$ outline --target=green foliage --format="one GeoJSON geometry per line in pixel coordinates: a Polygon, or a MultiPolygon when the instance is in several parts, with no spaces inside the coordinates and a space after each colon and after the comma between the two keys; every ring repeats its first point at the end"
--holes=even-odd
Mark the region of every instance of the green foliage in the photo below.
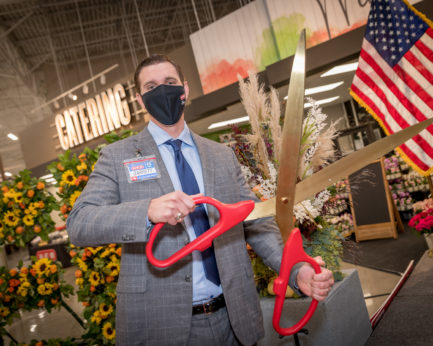
{"type": "Polygon", "coordinates": [[[253,266],[254,278],[256,283],[256,287],[261,297],[262,296],[268,296],[269,294],[268,289],[267,291],[268,284],[272,279],[278,276],[278,274],[266,265],[264,263],[260,256],[256,256],[251,258],[252,268],[253,266]]]}
{"type": "Polygon", "coordinates": [[[328,269],[332,271],[334,275],[334,279],[337,281],[342,279],[342,274],[340,271],[340,261],[343,251],[342,240],[344,240],[340,232],[336,229],[334,225],[331,225],[325,222],[321,222],[315,232],[312,233],[308,239],[303,236],[303,243],[305,252],[312,257],[321,256],[325,262],[328,269]]]}

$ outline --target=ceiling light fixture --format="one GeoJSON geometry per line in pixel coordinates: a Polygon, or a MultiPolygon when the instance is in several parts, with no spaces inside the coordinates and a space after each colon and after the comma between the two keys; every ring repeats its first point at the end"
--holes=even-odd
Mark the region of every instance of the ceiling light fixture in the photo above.
{"type": "Polygon", "coordinates": [[[5,172],[4,175],[8,177],[11,177],[12,175],[13,174],[9,172],[5,172]]]}
{"type": "Polygon", "coordinates": [[[72,100],[75,101],[77,100],[77,96],[74,94],[70,93],[69,95],[68,93],[68,97],[72,100]]]}
{"type": "Polygon", "coordinates": [[[345,64],[336,66],[326,72],[321,75],[321,77],[324,77],[339,74],[354,71],[356,70],[358,66],[358,62],[354,62],[354,63],[345,64]]]}
{"type": "Polygon", "coordinates": [[[106,83],[106,78],[105,74],[102,74],[100,77],[100,83],[103,85],[107,84],[106,83]]]}
{"type": "MultiPolygon", "coordinates": [[[[336,100],[340,98],[340,96],[337,96],[333,97],[325,99],[315,101],[315,104],[318,105],[329,103],[336,100]]],[[[304,104],[304,108],[309,108],[313,106],[313,104],[308,102],[304,104]]]]}
{"type": "Polygon", "coordinates": [[[61,108],[60,107],[60,105],[58,101],[55,101],[54,103],[54,107],[57,109],[61,108]]]}
{"type": "Polygon", "coordinates": [[[226,126],[230,124],[234,124],[247,121],[249,120],[249,116],[245,116],[243,117],[237,118],[229,120],[219,122],[211,124],[208,128],[209,129],[226,126]]]}
{"type": "MultiPolygon", "coordinates": [[[[343,81],[339,81],[339,82],[329,84],[311,88],[306,89],[305,92],[305,96],[306,96],[318,93],[332,90],[336,88],[344,83],[343,81]]],[[[285,95],[284,100],[287,100],[288,96],[286,96],[285,95]]]]}
{"type": "Polygon", "coordinates": [[[338,87],[344,83],[343,81],[339,81],[339,82],[332,83],[325,85],[320,86],[306,89],[305,92],[305,96],[310,95],[318,93],[332,90],[338,87]]]}
{"type": "Polygon", "coordinates": [[[85,84],[82,89],[83,94],[88,94],[89,90],[89,89],[87,84],[85,84]]]}
{"type": "Polygon", "coordinates": [[[18,137],[12,133],[10,133],[6,136],[12,140],[17,141],[18,139],[18,137]]]}

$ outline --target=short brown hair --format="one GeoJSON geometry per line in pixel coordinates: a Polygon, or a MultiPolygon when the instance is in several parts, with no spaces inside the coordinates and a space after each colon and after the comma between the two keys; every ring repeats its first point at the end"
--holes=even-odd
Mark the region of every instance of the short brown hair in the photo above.
{"type": "Polygon", "coordinates": [[[135,88],[136,92],[140,94],[140,87],[138,78],[141,71],[144,67],[156,64],[168,62],[174,66],[178,74],[179,78],[182,83],[184,83],[184,77],[181,68],[177,63],[172,60],[167,56],[162,54],[153,54],[146,58],[138,64],[134,74],[134,78],[135,88]]]}

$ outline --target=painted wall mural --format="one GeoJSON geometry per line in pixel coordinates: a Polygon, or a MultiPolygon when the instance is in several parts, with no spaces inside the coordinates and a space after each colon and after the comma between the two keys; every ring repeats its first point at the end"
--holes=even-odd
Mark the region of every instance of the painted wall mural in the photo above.
{"type": "MultiPolygon", "coordinates": [[[[257,0],[224,17],[190,36],[194,55],[200,76],[202,87],[205,94],[236,82],[238,73],[244,78],[248,75],[248,71],[258,72],[263,70],[269,65],[294,54],[300,31],[306,27],[307,39],[307,47],[311,47],[357,28],[365,24],[369,13],[371,0],[257,0]]],[[[411,5],[423,0],[411,0],[411,5]]]]}

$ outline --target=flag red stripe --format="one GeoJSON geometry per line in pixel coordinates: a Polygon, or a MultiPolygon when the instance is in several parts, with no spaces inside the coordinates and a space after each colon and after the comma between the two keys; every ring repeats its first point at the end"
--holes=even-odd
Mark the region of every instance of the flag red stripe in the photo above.
{"type": "MultiPolygon", "coordinates": [[[[402,129],[411,126],[406,120],[396,109],[392,103],[388,99],[386,95],[381,88],[377,85],[375,83],[362,69],[358,69],[356,73],[359,78],[369,87],[370,87],[384,104],[388,111],[392,117],[402,129]]],[[[422,136],[418,135],[412,138],[426,153],[429,156],[433,159],[433,149],[427,141],[422,137],[422,136]]]]}
{"type": "Polygon", "coordinates": [[[413,53],[409,50],[404,56],[412,65],[426,80],[432,84],[433,84],[433,76],[430,72],[421,62],[413,53]]]}
{"type": "Polygon", "coordinates": [[[425,33],[426,34],[432,38],[433,38],[433,30],[430,26],[429,29],[428,27],[425,33]]]}
{"type": "Polygon", "coordinates": [[[418,121],[426,120],[426,116],[406,97],[392,81],[376,62],[376,60],[371,57],[364,49],[361,53],[361,56],[368,65],[370,65],[383,81],[391,92],[395,95],[402,104],[418,121]]]}
{"type": "MultiPolygon", "coordinates": [[[[372,100],[360,89],[355,85],[357,84],[352,84],[351,88],[354,93],[367,105],[372,109],[377,117],[381,119],[383,125],[386,129],[389,134],[393,134],[394,132],[390,127],[388,123],[386,122],[384,114],[383,114],[372,100]]],[[[359,68],[356,73],[357,75],[359,70],[359,68]]]]}
{"type": "Polygon", "coordinates": [[[424,88],[417,83],[410,75],[405,72],[399,64],[396,64],[393,69],[394,71],[398,76],[405,84],[409,86],[409,88],[421,98],[429,107],[433,109],[433,98],[426,92],[424,88]]]}
{"type": "MultiPolygon", "coordinates": [[[[383,120],[385,118],[383,114],[372,100],[367,96],[354,84],[352,84],[351,88],[354,93],[367,105],[371,108],[378,117],[383,120]]],[[[428,170],[429,168],[424,162],[419,159],[417,155],[412,152],[404,143],[400,147],[409,158],[414,163],[424,171],[428,170]]],[[[392,134],[393,132],[389,127],[388,122],[382,121],[383,126],[386,128],[389,134],[392,134]]],[[[358,74],[359,68],[357,72],[358,74]]]]}
{"type": "Polygon", "coordinates": [[[400,148],[411,161],[418,166],[421,170],[425,171],[429,170],[430,167],[421,160],[420,160],[418,156],[409,149],[406,144],[402,144],[400,147],[400,148]]]}
{"type": "Polygon", "coordinates": [[[422,40],[418,40],[415,44],[415,45],[418,49],[429,61],[433,61],[433,52],[422,40]]]}

